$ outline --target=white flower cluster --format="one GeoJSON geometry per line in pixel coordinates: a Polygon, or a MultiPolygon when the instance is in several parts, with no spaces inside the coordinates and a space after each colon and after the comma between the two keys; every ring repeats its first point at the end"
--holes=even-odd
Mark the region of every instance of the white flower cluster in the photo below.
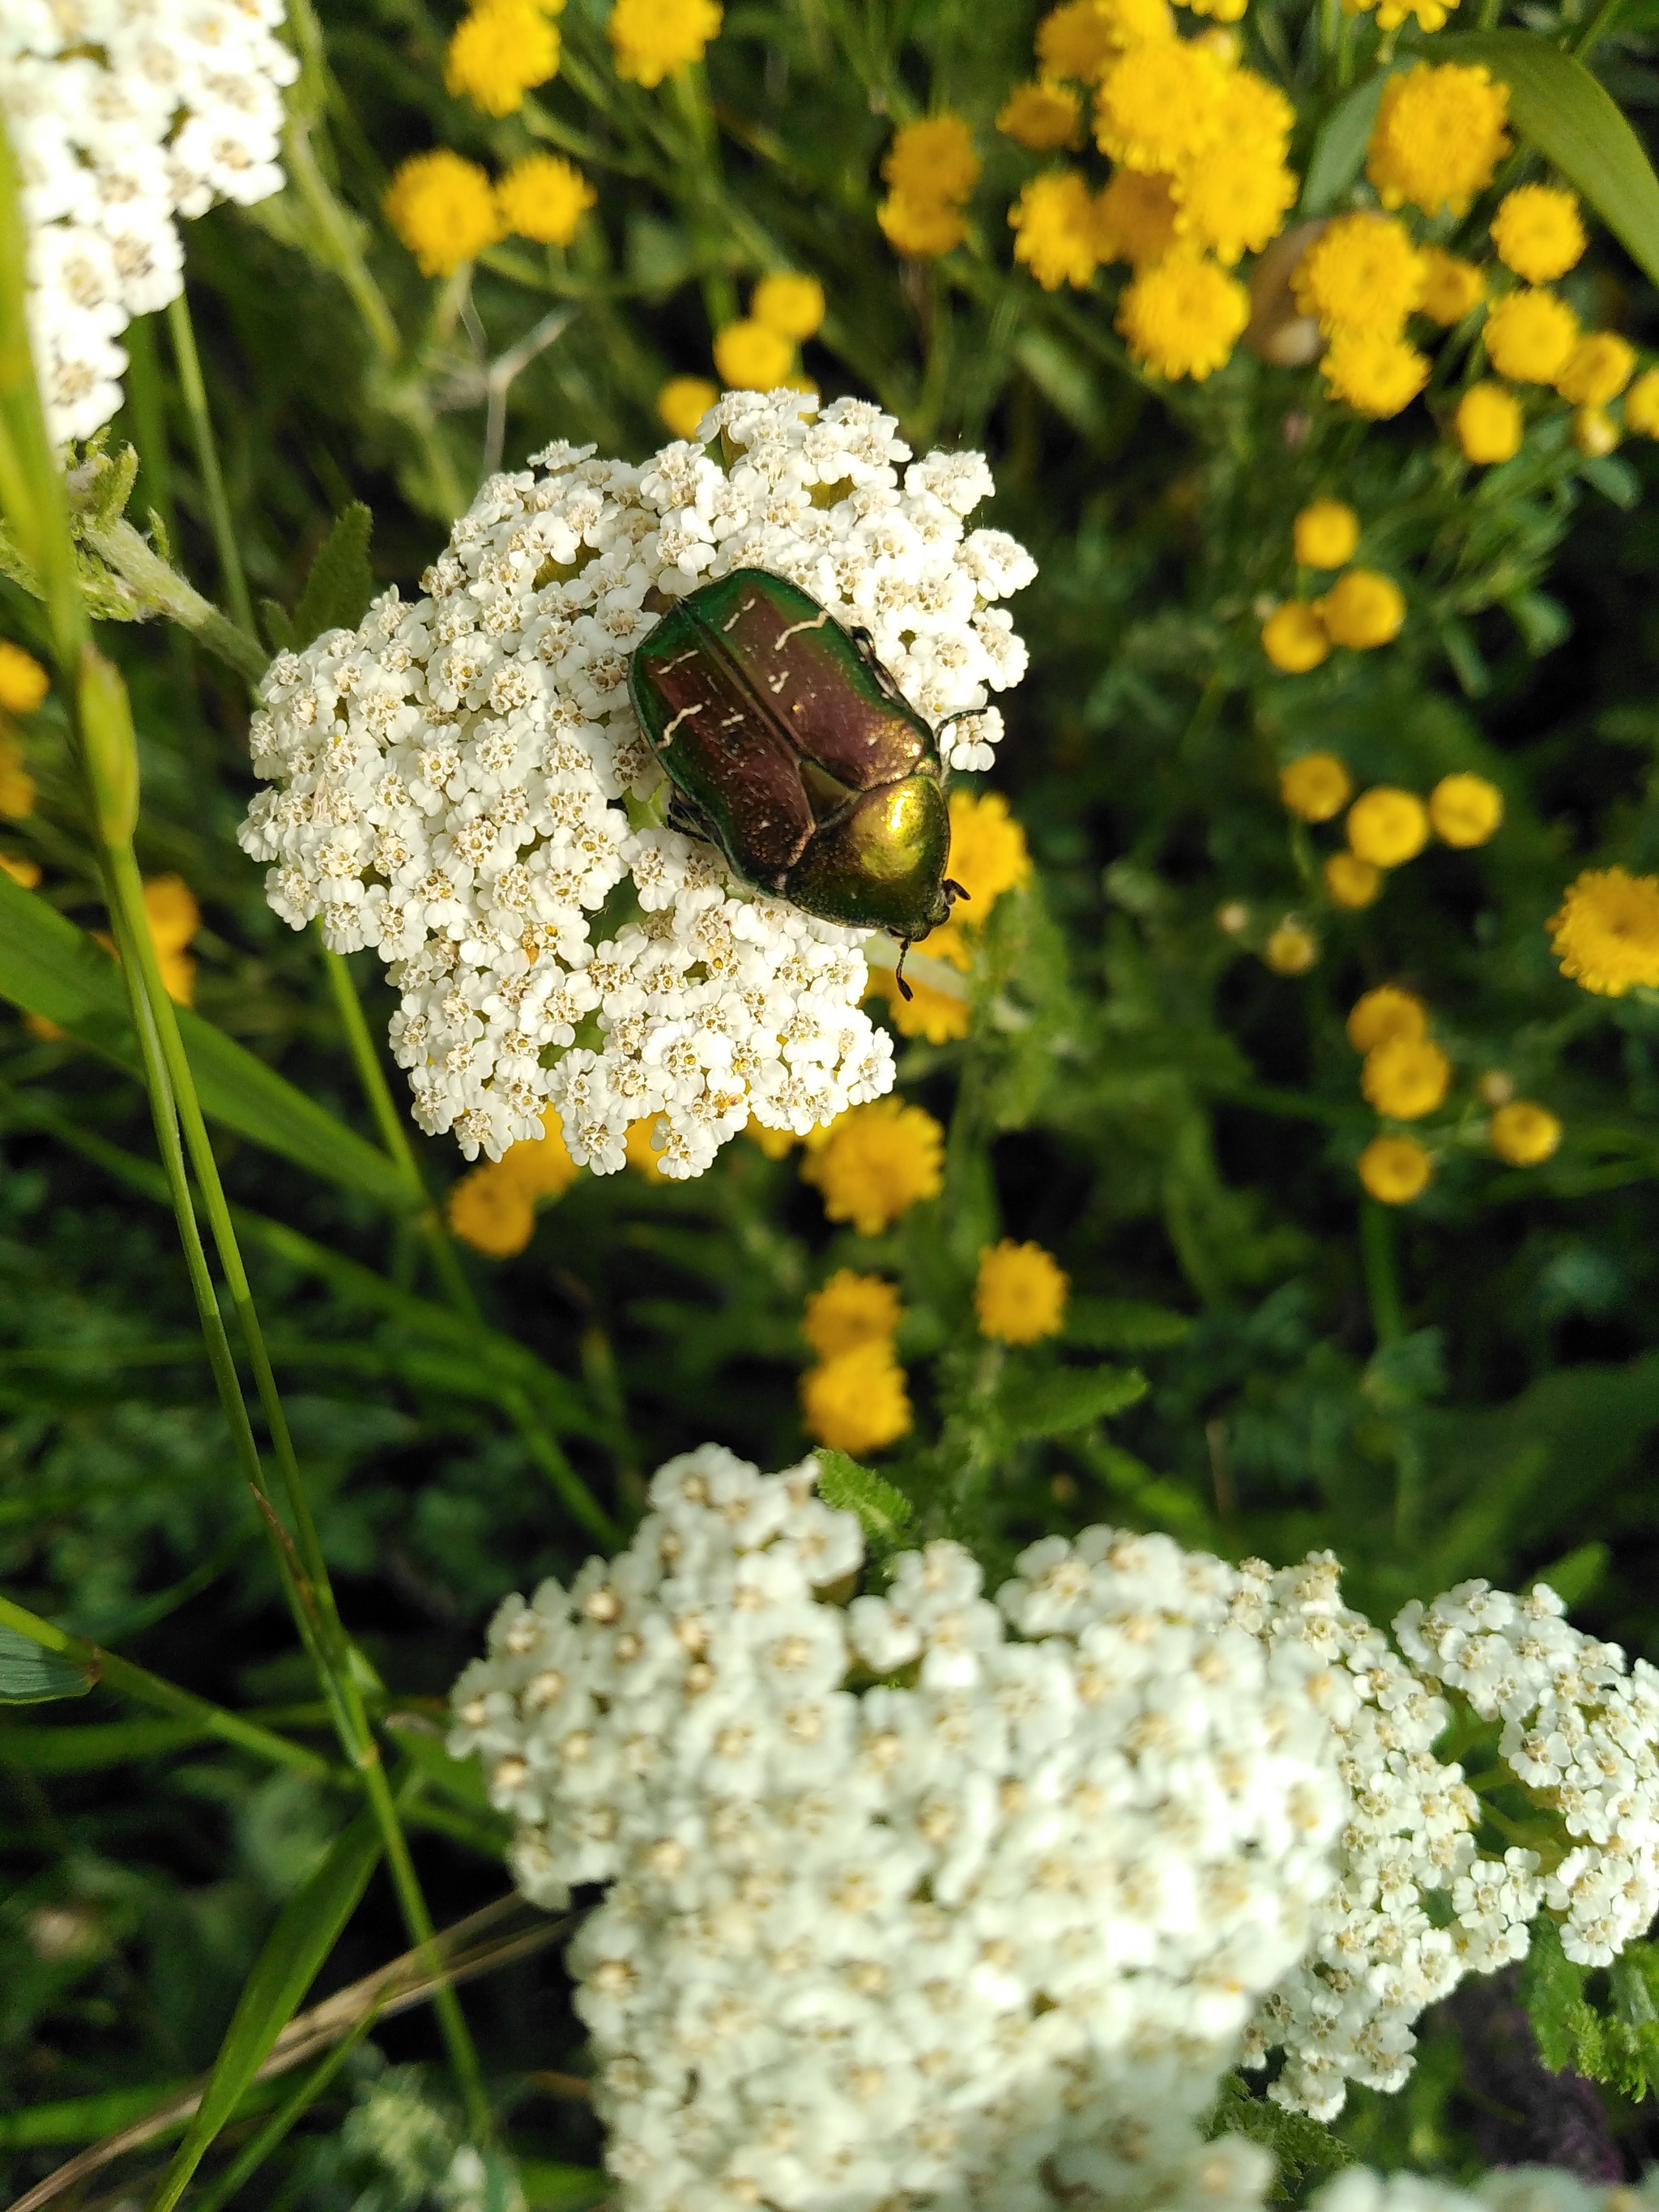
{"type": "Polygon", "coordinates": [[[664,1174],[696,1176],[748,1119],[799,1133],[891,1087],[891,1044],[860,1009],[867,975],[857,933],[737,884],[712,847],[662,827],[668,793],[629,702],[628,661],[667,601],[745,564],[793,580],[849,625],[862,625],[906,696],[930,720],[968,710],[941,738],[948,766],[984,768],[1001,724],[986,694],[1019,678],[1025,653],[995,600],[1030,581],[1035,564],[1009,537],[963,522],[993,487],[979,455],[935,453],[911,465],[891,419],[867,403],[838,400],[816,419],[811,396],[727,393],[699,428],[729,467],[694,441],[670,444],[641,469],[559,444],[524,472],[492,477],[408,606],[388,592],[355,634],[337,630],[272,663],[252,733],[255,769],[272,782],[252,804],[241,842],[269,870],[270,902],[296,928],[319,915],[332,947],[375,946],[403,994],[392,1036],[423,1129],[454,1131],[468,1158],[538,1135],[552,1107],[576,1161],[615,1171],[629,1125],[652,1117],[664,1174]]]}
{"type": "Polygon", "coordinates": [[[1386,2177],[1361,2167],[1351,2168],[1322,2188],[1310,2199],[1310,2212],[1659,2212],[1659,2167],[1650,2168],[1637,2188],[1620,2184],[1607,2186],[1588,2183],[1559,2166],[1521,2166],[1495,2169],[1468,2191],[1442,2178],[1398,2172],[1386,2177]]]}
{"type": "Polygon", "coordinates": [[[1562,1601],[1543,1584],[1522,1597],[1499,1592],[1479,1580],[1462,1583],[1427,1607],[1409,1604],[1395,1624],[1401,1646],[1425,1674],[1458,1691],[1484,1720],[1503,1722],[1499,1756],[1537,1802],[1555,1813],[1570,1837],[1583,1839],[1550,1871],[1543,1885],[1544,1902],[1562,1918],[1562,1944],[1568,1959],[1604,1966],[1652,1921],[1659,1898],[1659,1672],[1640,1658],[1629,1671],[1620,1647],[1594,1640],[1564,1620],[1562,1601]]]}
{"type": "Polygon", "coordinates": [[[1343,1808],[1316,1668],[1291,1639],[1274,1650],[1226,1619],[1233,1570],[1159,1539],[1092,1531],[1073,1545],[1038,1544],[993,1605],[967,1553],[945,1541],[896,1560],[886,1595],[834,1602],[862,1560],[859,1524],[814,1497],[815,1462],[769,1479],[712,1446],[663,1468],[628,1552],[504,1605],[454,1694],[453,1753],[482,1755],[492,1802],[519,1821],[514,1866],[527,1894],[557,1906],[576,1883],[609,1884],[571,1947],[579,2011],[592,2033],[610,2162],[631,2212],[737,2212],[763,2201],[786,2212],[854,2212],[894,2203],[1027,2212],[1067,2205],[1247,2212],[1261,2203],[1272,2162],[1248,2142],[1203,2143],[1197,2127],[1255,2000],[1308,1947],[1343,1808]]]}
{"type": "Polygon", "coordinates": [[[1349,1802],[1338,1862],[1339,1880],[1319,1917],[1317,1939],[1307,1956],[1264,2003],[1249,2033],[1246,2063],[1262,2065],[1272,2046],[1283,2046],[1286,2064],[1270,2093],[1278,2101],[1328,2120],[1341,2110],[1350,2079],[1385,2092],[1401,2087],[1413,2066],[1413,2021],[1470,1971],[1490,1972],[1527,1951],[1527,1925],[1542,1902],[1534,1854],[1511,1848],[1500,1861],[1479,1856],[1472,1832],[1480,1808],[1458,1766],[1437,1760],[1431,1748],[1450,1719],[1446,1704],[1423,1685],[1365,1617],[1342,1604],[1335,1559],[1320,1554],[1276,1573],[1257,1560],[1242,1566],[1232,1613],[1274,1649],[1291,1644],[1325,1671],[1323,1687],[1349,1802]],[[1449,1905],[1437,1925],[1425,1905],[1429,1893],[1449,1905]]]}
{"type": "Polygon", "coordinates": [[[30,327],[53,439],[88,439],[117,411],[126,355],[117,341],[131,319],[165,307],[181,289],[182,254],[173,217],[198,216],[220,198],[248,205],[281,189],[282,88],[297,75],[296,61],[273,33],[283,17],[283,0],[7,0],[0,9],[0,107],[20,167],[29,240],[30,327]]]}

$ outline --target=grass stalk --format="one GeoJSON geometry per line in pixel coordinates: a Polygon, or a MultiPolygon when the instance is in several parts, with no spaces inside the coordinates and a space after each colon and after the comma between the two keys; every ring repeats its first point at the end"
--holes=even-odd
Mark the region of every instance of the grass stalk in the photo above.
{"type": "Polygon", "coordinates": [[[167,315],[180,388],[185,398],[226,599],[237,627],[251,636],[257,636],[250,597],[218,455],[188,301],[182,290],[168,307],[167,315]]]}

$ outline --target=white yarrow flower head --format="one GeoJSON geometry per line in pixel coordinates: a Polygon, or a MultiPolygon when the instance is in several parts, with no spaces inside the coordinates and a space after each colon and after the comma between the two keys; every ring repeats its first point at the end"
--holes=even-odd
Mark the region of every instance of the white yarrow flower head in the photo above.
{"type": "Polygon", "coordinates": [[[335,631],[271,664],[251,733],[255,769],[268,780],[240,833],[245,850],[267,864],[270,902],[295,928],[319,917],[331,947],[377,949],[402,997],[391,1036],[422,1127],[495,1158],[557,1112],[573,1158],[605,1174],[623,1166],[628,1128],[648,1118],[665,1175],[696,1176],[749,1121],[799,1134],[891,1088],[891,1042],[862,1011],[865,933],[826,923],[736,881],[715,848],[665,826],[669,786],[641,733],[628,695],[629,659],[669,602],[737,568],[757,567],[796,582],[849,627],[861,626],[907,698],[930,721],[966,714],[941,733],[947,767],[987,767],[1001,724],[988,697],[1024,672],[1024,652],[994,600],[1031,580],[1035,564],[1011,538],[964,521],[992,485],[979,455],[937,453],[911,464],[891,418],[870,404],[780,392],[726,394],[702,421],[697,441],[671,443],[641,468],[560,444],[486,483],[410,605],[388,592],[356,632],[335,631]]]}
{"type": "Polygon", "coordinates": [[[585,1885],[602,1887],[570,1949],[612,2171],[629,2212],[775,2204],[783,2212],[870,2212],[900,2192],[920,2204],[1049,2208],[1079,2200],[1243,2212],[1260,2203],[1272,2162],[1248,2143],[1206,2144],[1199,2126],[1255,2002],[1305,1953],[1328,1883],[1344,1802],[1328,1723],[1297,1652],[1273,1650],[1227,1618],[1235,1571],[1159,1539],[1102,1530],[1023,1554],[1017,1580],[988,1602],[971,1556],[944,1540],[896,1560],[884,1594],[834,1602],[863,1559],[858,1522],[817,1498],[815,1462],[770,1478],[712,1446],[668,1463],[652,1482],[649,1513],[623,1555],[505,1603],[453,1694],[453,1753],[481,1758],[491,1801],[518,1823],[513,1864],[525,1893],[553,1909],[585,1885]]]}
{"type": "Polygon", "coordinates": [[[116,413],[127,357],[118,339],[130,319],[166,306],[182,289],[182,252],[173,218],[198,216],[219,198],[248,205],[281,189],[282,88],[297,76],[297,61],[275,35],[285,12],[281,0],[76,0],[72,7],[37,0],[9,0],[0,10],[0,107],[20,169],[29,242],[28,316],[51,434],[58,441],[88,439],[116,413]]]}

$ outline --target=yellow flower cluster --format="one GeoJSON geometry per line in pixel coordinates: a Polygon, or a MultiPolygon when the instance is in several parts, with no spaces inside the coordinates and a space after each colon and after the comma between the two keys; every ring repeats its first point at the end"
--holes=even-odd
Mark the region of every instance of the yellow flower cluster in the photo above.
{"type": "Polygon", "coordinates": [[[528,90],[550,80],[558,72],[561,38],[550,18],[562,12],[565,0],[474,0],[450,39],[446,61],[446,88],[453,96],[466,98],[489,115],[501,117],[518,111],[528,90]]]}
{"type": "Polygon", "coordinates": [[[862,1457],[884,1448],[911,1429],[913,1416],[904,1371],[897,1361],[895,1340],[903,1314],[895,1287],[883,1278],[842,1269],[807,1299],[801,1332],[817,1357],[817,1364],[801,1376],[800,1390],[804,1425],[817,1443],[862,1457]]]}
{"type": "MultiPolygon", "coordinates": [[[[1469,772],[1455,772],[1440,779],[1425,803],[1414,793],[1395,787],[1378,786],[1365,792],[1349,807],[1346,825],[1348,849],[1328,856],[1322,871],[1327,892],[1336,905],[1352,909],[1369,906],[1380,893],[1385,872],[1418,856],[1433,833],[1445,845],[1465,849],[1486,843],[1502,823],[1503,794],[1491,781],[1469,772]]],[[[1279,772],[1279,794],[1287,811],[1312,824],[1331,820],[1348,804],[1352,784],[1345,763],[1333,753],[1315,750],[1289,762],[1279,772]]]]}
{"type": "Polygon", "coordinates": [[[1621,867],[1583,872],[1565,890],[1561,905],[1548,924],[1554,951],[1563,974],[1589,992],[1618,997],[1635,988],[1659,988],[1659,879],[1651,875],[1635,877],[1621,867]]]}
{"type": "MultiPolygon", "coordinates": [[[[951,919],[924,940],[927,958],[946,962],[965,972],[972,968],[975,945],[995,904],[1006,891],[1024,886],[1031,878],[1031,861],[1024,832],[1001,793],[957,791],[949,800],[951,830],[948,873],[969,896],[953,909],[951,919]]],[[[967,1036],[971,1024],[968,997],[943,991],[918,978],[910,978],[913,996],[906,1001],[891,971],[872,969],[866,996],[878,993],[890,999],[893,1024],[904,1037],[921,1036],[935,1045],[967,1036]]]]}
{"type": "MultiPolygon", "coordinates": [[[[1324,662],[1333,644],[1365,651],[1391,641],[1403,626],[1407,610],[1404,595],[1392,579],[1370,568],[1346,568],[1328,592],[1317,600],[1294,599],[1282,603],[1267,619],[1261,631],[1262,647],[1272,665],[1288,673],[1305,673],[1324,662]]],[[[1344,502],[1322,498],[1304,509],[1296,519],[1291,536],[1298,565],[1327,568],[1340,568],[1358,547],[1359,519],[1344,502]]]]}
{"type": "Polygon", "coordinates": [[[530,1243],[534,1229],[537,1201],[560,1197],[580,1172],[567,1151],[556,1115],[544,1117],[543,1138],[514,1144],[498,1162],[486,1162],[459,1178],[449,1193],[446,1208],[452,1233],[488,1256],[501,1259],[514,1256],[530,1243]]]}
{"type": "Polygon", "coordinates": [[[724,15],[716,0],[617,0],[606,27],[617,76],[650,88],[702,60],[708,44],[719,35],[724,15]]]}
{"type": "Polygon", "coordinates": [[[1332,220],[1309,246],[1294,271],[1291,288],[1298,308],[1316,320],[1328,342],[1321,368],[1332,394],[1368,416],[1381,419],[1397,414],[1421,391],[1429,375],[1429,360],[1403,335],[1407,318],[1421,307],[1426,280],[1423,262],[1405,225],[1393,216],[1363,211],[1332,220]]]}
{"type": "Polygon", "coordinates": [[[980,1254],[975,1301],[977,1322],[981,1335],[1008,1344],[1024,1345],[1059,1333],[1062,1327],[1070,1281],[1051,1254],[1036,1243],[1005,1239],[996,1246],[983,1249],[980,1254]]]}
{"type": "MultiPolygon", "coordinates": [[[[763,278],[754,288],[748,316],[725,325],[713,342],[715,367],[726,386],[735,389],[768,391],[798,381],[796,347],[821,327],[827,307],[822,286],[817,277],[799,274],[777,274],[763,278]]],[[[659,396],[658,410],[666,421],[665,403],[674,384],[695,386],[698,395],[707,387],[701,380],[672,380],[659,396]]],[[[715,395],[710,391],[709,398],[690,418],[691,429],[715,395]]],[[[689,416],[693,392],[683,394],[684,412],[689,416]]]]}
{"type": "Polygon", "coordinates": [[[801,1178],[819,1188],[829,1219],[850,1223],[860,1235],[877,1236],[920,1201],[938,1197],[943,1187],[944,1130],[924,1109],[890,1097],[851,1109],[807,1139],[801,1178]]]}
{"type": "Polygon", "coordinates": [[[878,209],[878,222],[896,252],[908,258],[938,258],[960,245],[967,236],[963,210],[978,182],[981,168],[969,126],[959,115],[944,112],[905,126],[896,132],[884,158],[881,172],[890,191],[878,209]]]}
{"type": "MultiPolygon", "coordinates": [[[[1428,1036],[1428,1008],[1416,994],[1395,986],[1384,986],[1364,994],[1351,1011],[1346,1027],[1349,1042],[1364,1057],[1360,1088],[1377,1113],[1396,1119],[1417,1120],[1439,1108],[1449,1085],[1451,1063],[1428,1036]]],[[[1432,1161],[1427,1148],[1413,1137],[1385,1133],[1373,1139],[1360,1154],[1357,1164],[1360,1181],[1373,1197],[1387,1204],[1405,1204],[1419,1196],[1431,1178],[1432,1161]]]]}
{"type": "Polygon", "coordinates": [[[568,246],[586,211],[595,204],[595,192],[579,170],[561,156],[536,152],[518,161],[495,184],[482,167],[444,148],[405,159],[393,175],[383,204],[392,227],[427,276],[447,276],[512,232],[547,245],[568,246]]]}

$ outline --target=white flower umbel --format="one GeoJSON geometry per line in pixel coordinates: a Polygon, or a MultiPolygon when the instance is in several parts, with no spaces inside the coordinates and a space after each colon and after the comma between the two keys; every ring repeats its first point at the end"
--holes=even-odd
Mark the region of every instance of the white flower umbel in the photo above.
{"type": "MultiPolygon", "coordinates": [[[[711,846],[662,827],[668,792],[629,704],[628,660],[669,600],[744,564],[795,580],[849,625],[862,625],[909,701],[930,720],[977,708],[1024,671],[1024,650],[993,601],[1030,580],[1034,564],[1010,538],[963,522],[992,487],[979,456],[934,454],[911,465],[891,419],[867,403],[838,400],[815,420],[812,398],[728,393],[699,427],[726,466],[698,441],[672,443],[641,469],[561,444],[485,485],[410,606],[389,592],[356,633],[337,630],[272,663],[251,732],[255,769],[271,782],[251,805],[241,842],[269,868],[270,902],[296,928],[318,917],[335,949],[375,946],[403,996],[392,1034],[423,1129],[454,1132],[468,1158],[542,1134],[544,1113],[556,1108],[573,1157],[604,1173],[621,1167],[629,1127],[652,1119],[665,1175],[696,1176],[748,1119],[799,1134],[891,1087],[891,1044],[863,1012],[863,937],[744,888],[711,846]]],[[[985,767],[1001,720],[992,708],[944,732],[950,765],[985,767]]]]}
{"type": "Polygon", "coordinates": [[[1659,2168],[1650,2168],[1637,2189],[1620,2183],[1607,2186],[1588,2183],[1560,2167],[1536,2166],[1498,2169],[1483,2177],[1470,2191],[1439,2177],[1402,2172],[1384,2176],[1364,2168],[1350,2169],[1321,2190],[1310,2200],[1310,2212],[1659,2212],[1659,2168]]]}
{"type": "Polygon", "coordinates": [[[29,244],[29,320],[51,432],[57,441],[88,438],[117,411],[126,356],[118,340],[131,319],[165,307],[181,289],[182,254],[173,218],[198,216],[221,198],[248,205],[281,189],[282,88],[297,75],[297,62],[274,34],[283,16],[283,0],[6,0],[0,7],[0,106],[20,167],[29,244]]]}
{"type": "Polygon", "coordinates": [[[994,1605],[963,1549],[942,1541],[895,1561],[886,1594],[836,1603],[862,1560],[859,1524],[815,1498],[815,1463],[771,1478],[710,1447],[662,1468],[628,1552],[500,1608],[483,1658],[456,1685],[452,1752],[481,1756],[492,1802],[518,1821],[514,1869],[527,1895],[556,1908],[580,1884],[607,1885],[571,1947],[612,2169],[630,2212],[735,2212],[762,2201],[791,2212],[860,2212],[887,2202],[1038,2212],[1063,2202],[1246,2211],[1261,2202],[1272,2162],[1248,2143],[1204,2144],[1197,2126],[1255,2002],[1308,1948],[1343,1808],[1316,1666],[1290,1641],[1273,1650],[1225,1618],[1232,1570],[1161,1540],[1093,1531],[1073,1547],[1036,1547],[994,1605]],[[1087,1607],[1068,1615],[1066,1591],[1081,1582],[1087,1607]]]}

